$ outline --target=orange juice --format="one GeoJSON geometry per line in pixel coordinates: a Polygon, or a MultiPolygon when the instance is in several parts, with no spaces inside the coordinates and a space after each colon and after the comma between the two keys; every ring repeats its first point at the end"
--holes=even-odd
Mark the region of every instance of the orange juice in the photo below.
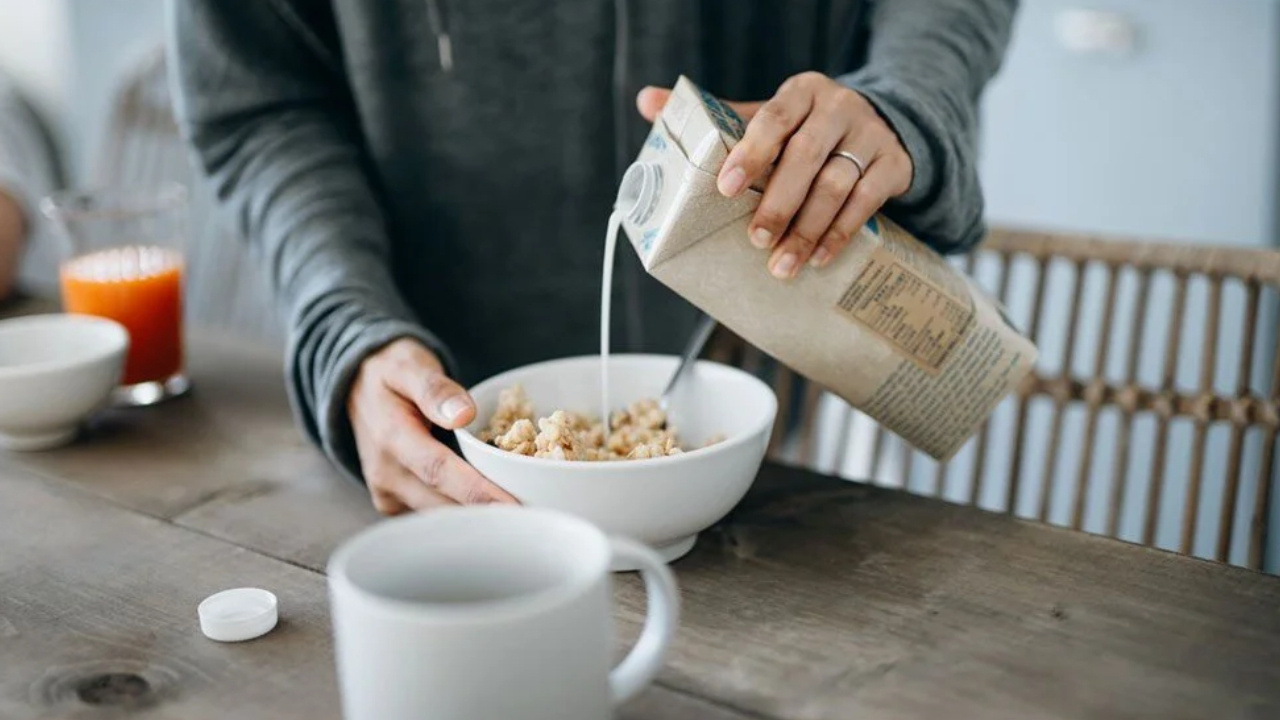
{"type": "Polygon", "coordinates": [[[67,312],[95,315],[112,319],[124,325],[130,336],[130,345],[122,382],[126,385],[165,380],[181,372],[183,366],[181,289],[183,265],[181,254],[173,250],[148,246],[124,246],[100,251],[77,257],[63,263],[60,274],[63,302],[67,312]]]}

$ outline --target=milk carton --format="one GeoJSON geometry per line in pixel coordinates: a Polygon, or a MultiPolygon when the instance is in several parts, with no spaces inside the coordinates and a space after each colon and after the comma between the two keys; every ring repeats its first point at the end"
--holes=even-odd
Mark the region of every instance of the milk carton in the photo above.
{"type": "Polygon", "coordinates": [[[650,274],[757,347],[841,397],[919,449],[938,459],[950,458],[980,426],[1002,398],[1031,370],[1037,354],[1035,346],[1012,327],[997,304],[935,253],[885,217],[876,215],[836,259],[822,269],[804,268],[796,279],[783,282],[768,274],[765,254],[747,242],[747,225],[761,197],[756,188],[730,199],[719,194],[715,179],[730,150],[742,136],[746,124],[733,110],[681,77],[639,155],[623,179],[616,207],[628,238],[650,274]]]}

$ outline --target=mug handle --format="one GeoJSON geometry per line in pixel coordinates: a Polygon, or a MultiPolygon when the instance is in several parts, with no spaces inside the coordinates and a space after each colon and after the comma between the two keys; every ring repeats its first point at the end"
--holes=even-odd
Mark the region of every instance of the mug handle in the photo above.
{"type": "Polygon", "coordinates": [[[679,623],[680,599],[674,575],[660,556],[650,548],[627,538],[611,537],[610,541],[613,557],[637,566],[645,583],[647,599],[646,619],[640,637],[628,655],[610,672],[609,685],[615,706],[627,701],[652,682],[662,665],[679,623]]]}

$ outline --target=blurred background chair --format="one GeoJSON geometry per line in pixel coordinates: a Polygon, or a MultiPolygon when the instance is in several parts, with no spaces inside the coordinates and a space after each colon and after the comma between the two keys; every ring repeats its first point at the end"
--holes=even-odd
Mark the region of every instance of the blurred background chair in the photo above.
{"type": "Polygon", "coordinates": [[[1280,422],[1280,369],[1275,318],[1280,282],[1280,251],[1177,245],[1001,230],[993,232],[980,251],[958,263],[1005,305],[1023,330],[1036,339],[1042,355],[1033,374],[952,461],[940,464],[915,451],[862,415],[727,332],[716,339],[711,355],[768,376],[790,416],[781,412],[769,450],[773,459],[993,510],[1256,569],[1276,570],[1275,539],[1268,537],[1276,479],[1275,448],[1280,422]],[[1046,303],[1046,296],[1071,300],[1046,303]]]}
{"type": "Polygon", "coordinates": [[[163,48],[155,48],[123,76],[113,99],[100,151],[95,155],[90,173],[91,186],[154,186],[175,181],[188,187],[191,213],[187,244],[186,307],[187,319],[192,325],[215,328],[279,345],[281,332],[260,263],[255,263],[248,245],[219,219],[214,200],[192,163],[192,158],[180,138],[171,105],[163,48]]]}

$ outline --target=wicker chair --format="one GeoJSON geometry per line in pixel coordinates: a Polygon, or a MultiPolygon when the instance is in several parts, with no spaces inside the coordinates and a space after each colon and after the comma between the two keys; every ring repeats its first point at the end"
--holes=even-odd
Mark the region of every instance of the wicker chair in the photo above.
{"type": "Polygon", "coordinates": [[[190,189],[190,233],[187,243],[186,311],[188,320],[197,325],[217,328],[270,343],[279,343],[281,335],[259,263],[253,263],[248,246],[218,221],[214,201],[195,169],[178,130],[172,110],[163,48],[150,51],[123,77],[115,96],[102,147],[91,170],[92,185],[99,187],[137,186],[148,187],[176,181],[190,189]]]}
{"type": "Polygon", "coordinates": [[[769,451],[773,459],[1047,522],[1257,569],[1269,568],[1267,529],[1275,480],[1275,444],[1280,422],[1280,355],[1277,351],[1276,309],[1280,280],[1280,251],[1116,241],[1005,230],[993,232],[978,252],[957,262],[1005,305],[1042,349],[1037,369],[958,455],[944,465],[914,451],[860,414],[726,332],[715,340],[712,357],[770,376],[782,408],[769,451]]]}

